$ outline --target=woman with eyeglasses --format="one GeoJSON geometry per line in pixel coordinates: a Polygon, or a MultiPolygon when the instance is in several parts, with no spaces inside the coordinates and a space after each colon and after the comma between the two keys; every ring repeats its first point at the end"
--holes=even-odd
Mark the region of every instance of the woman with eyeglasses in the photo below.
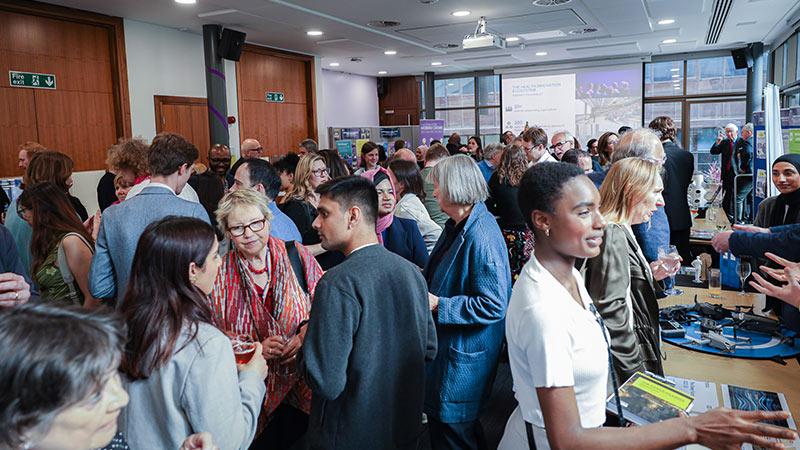
{"type": "Polygon", "coordinates": [[[524,173],[519,192],[520,209],[536,238],[536,249],[514,287],[505,322],[505,328],[515,395],[519,404],[510,417],[498,449],[503,450],[551,449],[636,450],[673,449],[692,443],[715,449],[738,449],[744,441],[771,449],[784,448],[781,443],[767,438],[795,439],[795,431],[758,422],[779,419],[789,414],[784,412],[714,410],[697,416],[676,418],[650,425],[621,428],[604,428],[609,371],[607,343],[608,335],[575,266],[576,258],[591,258],[600,254],[606,222],[600,210],[601,199],[596,189],[580,168],[569,164],[546,162],[535,166],[524,173]]]}
{"type": "Polygon", "coordinates": [[[311,392],[294,368],[296,353],[302,345],[306,331],[303,325],[308,319],[313,295],[322,270],[312,254],[298,242],[285,242],[270,236],[270,222],[272,218],[266,197],[253,190],[242,189],[228,193],[221,201],[216,214],[220,229],[232,243],[232,248],[224,257],[209,298],[214,324],[224,332],[247,336],[262,344],[264,357],[272,367],[266,380],[267,394],[261,412],[259,431],[266,423],[266,429],[256,441],[255,448],[283,449],[291,446],[306,431],[311,403],[311,392]],[[299,280],[291,259],[301,264],[303,270],[299,280]]]}

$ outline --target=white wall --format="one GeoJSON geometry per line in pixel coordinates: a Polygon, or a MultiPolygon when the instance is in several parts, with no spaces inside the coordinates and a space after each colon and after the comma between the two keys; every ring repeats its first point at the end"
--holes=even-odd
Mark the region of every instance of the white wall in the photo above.
{"type": "Polygon", "coordinates": [[[322,124],[319,130],[320,140],[324,137],[327,142],[327,127],[379,127],[379,106],[377,92],[377,78],[326,70],[321,70],[322,76],[322,90],[317,92],[317,96],[324,100],[318,102],[318,110],[322,124]]]}
{"type": "MultiPolygon", "coordinates": [[[[202,35],[195,34],[141,22],[125,19],[124,23],[132,129],[133,135],[150,140],[156,133],[154,102],[154,95],[162,95],[196,97],[206,97],[205,67],[202,35]]],[[[238,155],[239,139],[235,62],[226,60],[225,67],[228,116],[237,117],[237,123],[229,127],[231,151],[238,155]]],[[[198,149],[202,152],[208,149],[198,149]]]]}

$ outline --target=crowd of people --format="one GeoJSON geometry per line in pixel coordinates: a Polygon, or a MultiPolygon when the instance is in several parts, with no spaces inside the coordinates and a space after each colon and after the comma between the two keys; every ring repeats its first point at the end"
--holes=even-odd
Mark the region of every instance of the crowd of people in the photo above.
{"type": "MultiPolygon", "coordinates": [[[[787,418],[785,412],[747,412],[722,409],[634,428],[606,417],[606,397],[640,370],[663,375],[657,300],[678,268],[660,263],[658,249],[673,244],[687,260],[690,222],[686,193],[694,167],[692,155],[679,147],[673,119],[659,116],[647,128],[604,133],[584,149],[568,130],[549,136],[541,127],[528,127],[518,136],[509,130],[486,147],[476,135],[462,145],[460,135],[411,150],[400,140],[389,153],[373,142],[363,143],[357,167],[350,167],[335,150],[320,149],[310,138],[272,164],[257,139],[245,139],[235,164],[228,146],[213,145],[203,159],[194,145],[178,134],[159,133],[150,144],[138,139],[123,140],[108,150],[108,170],[96,187],[101,210],[92,216],[71,193],[73,162],[67,155],[26,142],[20,151],[25,171],[21,193],[11,200],[0,241],[0,401],[0,448],[107,449],[417,449],[426,430],[432,449],[488,449],[479,417],[488,406],[498,364],[507,354],[518,405],[508,420],[499,449],[662,449],[696,443],[713,448],[738,448],[743,442],[770,449],[782,448],[775,438],[794,439],[797,433],[760,422],[787,418]]],[[[773,253],[753,287],[781,300],[784,318],[799,317],[800,293],[800,241],[800,159],[788,154],[773,162],[773,179],[781,194],[761,204],[755,224],[716,236],[714,246],[740,254],[773,253]]],[[[721,142],[715,146],[741,170],[744,164],[739,147],[721,142]]]]}

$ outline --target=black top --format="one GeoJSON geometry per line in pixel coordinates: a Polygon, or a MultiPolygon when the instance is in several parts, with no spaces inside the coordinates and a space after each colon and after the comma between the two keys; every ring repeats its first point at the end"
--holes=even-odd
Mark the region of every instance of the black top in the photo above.
{"type": "Polygon", "coordinates": [[[100,210],[103,211],[117,201],[116,190],[114,184],[115,174],[108,171],[106,171],[99,181],[97,187],[97,199],[100,210]]]}
{"type": "Polygon", "coordinates": [[[494,172],[490,178],[488,185],[489,193],[489,197],[486,202],[487,207],[490,212],[497,217],[498,224],[501,229],[512,230],[524,230],[526,226],[525,220],[521,211],[517,200],[519,187],[510,185],[506,182],[500,183],[498,173],[494,172]]]}
{"type": "Polygon", "coordinates": [[[694,158],[691,153],[682,149],[675,143],[668,141],[663,144],[667,158],[664,164],[664,187],[663,196],[665,204],[665,210],[671,231],[688,230],[692,228],[692,223],[687,196],[688,187],[691,183],[694,167],[694,158]]]}
{"type": "MultiPolygon", "coordinates": [[[[307,246],[318,244],[321,242],[318,232],[312,226],[313,222],[317,216],[317,209],[312,205],[306,201],[296,200],[290,200],[278,205],[280,210],[286,214],[296,225],[302,237],[302,244],[307,246]]],[[[344,256],[341,252],[333,251],[327,251],[315,257],[323,270],[327,270],[339,264],[344,260],[344,256]]]]}
{"type": "MultiPolygon", "coordinates": [[[[438,267],[444,256],[452,245],[456,238],[466,225],[467,220],[466,218],[456,225],[453,219],[448,219],[445,224],[442,235],[431,253],[426,267],[438,267]]],[[[435,270],[429,270],[426,277],[426,281],[429,286],[432,282],[432,280],[435,270]]]]}
{"type": "Polygon", "coordinates": [[[82,222],[85,222],[88,218],[88,214],[86,209],[77,197],[75,197],[70,194],[68,194],[69,199],[75,210],[79,216],[82,222]]]}
{"type": "Polygon", "coordinates": [[[210,222],[213,227],[217,230],[216,211],[219,203],[225,193],[225,188],[222,180],[218,175],[208,170],[201,174],[195,174],[190,177],[188,184],[196,191],[200,203],[204,208],[209,216],[210,222]]]}

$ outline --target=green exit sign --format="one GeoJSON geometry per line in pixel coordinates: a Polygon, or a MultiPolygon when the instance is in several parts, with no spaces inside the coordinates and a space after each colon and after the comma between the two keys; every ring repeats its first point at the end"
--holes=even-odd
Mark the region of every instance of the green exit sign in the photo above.
{"type": "Polygon", "coordinates": [[[280,92],[267,92],[266,95],[266,101],[269,102],[276,102],[281,103],[285,101],[285,98],[284,93],[280,92]]]}
{"type": "Polygon", "coordinates": [[[56,89],[56,76],[53,74],[47,74],[26,72],[14,71],[9,71],[9,82],[12,87],[38,88],[41,89],[56,89]]]}

